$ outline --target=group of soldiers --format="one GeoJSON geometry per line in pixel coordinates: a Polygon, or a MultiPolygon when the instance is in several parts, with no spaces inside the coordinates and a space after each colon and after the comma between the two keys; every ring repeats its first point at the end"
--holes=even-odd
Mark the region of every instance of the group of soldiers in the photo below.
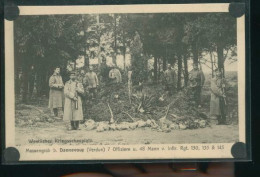
{"type": "MultiPolygon", "coordinates": [[[[60,68],[56,67],[52,76],[50,77],[49,82],[50,91],[49,98],[49,107],[52,112],[54,117],[58,119],[62,119],[62,116],[64,121],[70,121],[70,129],[75,130],[79,129],[79,124],[83,119],[83,111],[85,108],[85,98],[87,93],[89,99],[97,99],[97,90],[99,86],[99,80],[97,74],[93,70],[93,66],[89,66],[87,74],[84,70],[80,70],[79,76],[72,70],[69,74],[69,80],[64,84],[62,78],[60,74],[60,68]]],[[[109,71],[108,76],[110,83],[122,83],[122,77],[120,72],[117,68],[113,66],[111,70],[109,71]]]]}
{"type": "MultiPolygon", "coordinates": [[[[226,119],[226,109],[227,105],[226,100],[226,92],[225,88],[226,86],[226,82],[224,78],[223,77],[223,73],[221,69],[217,69],[214,71],[215,75],[211,78],[211,83],[210,88],[211,92],[210,107],[210,115],[216,117],[218,121],[218,125],[223,125],[227,124],[226,119]]],[[[201,107],[201,94],[205,81],[205,77],[203,72],[202,69],[199,69],[198,64],[194,64],[192,69],[189,74],[189,81],[188,88],[190,92],[189,93],[190,102],[194,105],[199,108],[201,107]]],[[[171,95],[175,93],[176,89],[176,82],[177,78],[175,72],[171,66],[172,65],[168,64],[167,69],[164,73],[164,78],[165,88],[167,92],[171,95]]]]}
{"type": "MultiPolygon", "coordinates": [[[[69,80],[64,84],[62,78],[60,74],[60,68],[56,67],[52,76],[50,77],[49,82],[50,91],[49,98],[49,107],[52,111],[54,117],[61,119],[63,118],[64,121],[70,121],[70,129],[75,130],[79,129],[79,124],[83,119],[83,110],[86,109],[85,100],[85,95],[87,94],[89,99],[97,99],[97,89],[99,86],[99,80],[97,74],[93,70],[93,66],[89,66],[87,74],[84,70],[80,71],[79,75],[72,71],[71,70],[69,80]]],[[[211,79],[211,91],[210,114],[217,117],[218,121],[218,124],[226,124],[225,107],[225,92],[223,88],[224,80],[220,71],[216,69],[215,73],[215,77],[211,79]]],[[[195,105],[199,107],[201,106],[201,94],[202,88],[204,84],[205,78],[202,70],[198,68],[198,65],[194,65],[192,70],[189,74],[189,79],[190,101],[195,105]]],[[[170,64],[167,65],[167,70],[164,71],[164,81],[165,89],[166,93],[170,96],[176,93],[176,82],[177,78],[174,70],[170,64]]],[[[112,67],[108,74],[109,81],[112,83],[122,83],[122,77],[119,69],[112,67]]],[[[128,73],[128,80],[130,84],[131,74],[128,73]]]]}

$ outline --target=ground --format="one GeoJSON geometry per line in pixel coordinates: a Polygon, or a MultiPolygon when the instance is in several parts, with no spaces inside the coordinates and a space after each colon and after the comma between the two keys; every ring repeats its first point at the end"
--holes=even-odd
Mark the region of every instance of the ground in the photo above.
{"type": "MultiPolygon", "coordinates": [[[[96,130],[86,131],[83,125],[81,125],[81,130],[67,131],[65,122],[56,122],[52,123],[45,123],[39,124],[39,127],[16,127],[16,145],[29,145],[28,140],[31,139],[52,139],[58,138],[66,140],[67,139],[88,139],[87,144],[95,144],[93,145],[102,144],[167,144],[190,143],[221,143],[238,142],[238,125],[213,125],[209,127],[199,129],[189,130],[175,130],[168,133],[155,131],[148,128],[143,128],[132,130],[113,131],[105,132],[96,132],[96,130]]],[[[35,144],[29,144],[34,146],[35,144]]]]}
{"type": "MultiPolygon", "coordinates": [[[[216,125],[217,122],[209,116],[210,88],[210,83],[207,77],[202,93],[202,102],[201,107],[195,110],[190,108],[187,104],[187,97],[185,92],[179,93],[172,97],[166,97],[164,102],[158,104],[159,101],[151,102],[152,108],[148,111],[152,114],[136,113],[136,107],[128,104],[129,100],[126,91],[127,87],[122,86],[121,91],[115,88],[115,93],[109,92],[107,97],[105,92],[103,92],[104,96],[95,101],[90,105],[87,119],[91,118],[97,122],[110,120],[110,114],[107,105],[108,101],[114,113],[115,119],[119,122],[131,122],[131,118],[121,111],[127,112],[135,118],[140,118],[145,121],[149,119],[159,122],[161,118],[165,115],[167,105],[178,97],[182,98],[170,107],[167,119],[178,124],[188,122],[189,126],[184,130],[179,129],[168,131],[161,131],[149,127],[137,128],[133,130],[112,130],[101,132],[94,130],[87,130],[83,123],[80,126],[81,130],[75,131],[70,131],[67,129],[68,125],[61,120],[57,120],[52,117],[48,108],[48,97],[35,97],[31,100],[30,105],[26,104],[22,104],[19,100],[19,96],[16,97],[15,135],[17,145],[22,145],[29,144],[28,139],[43,139],[52,140],[56,138],[65,139],[87,139],[87,144],[167,144],[190,143],[226,143],[237,142],[239,138],[237,110],[237,84],[236,74],[230,73],[227,77],[230,86],[227,92],[228,102],[228,113],[229,111],[228,122],[231,125],[216,125]],[[196,127],[193,120],[207,120],[207,126],[203,127],[196,127]],[[114,99],[114,94],[119,94],[119,99],[114,99]],[[113,100],[107,100],[109,96],[113,100]]],[[[160,95],[163,91],[163,87],[159,85],[146,85],[144,89],[148,95],[155,95],[155,101],[160,95]]],[[[100,92],[102,94],[102,87],[100,92]]]]}

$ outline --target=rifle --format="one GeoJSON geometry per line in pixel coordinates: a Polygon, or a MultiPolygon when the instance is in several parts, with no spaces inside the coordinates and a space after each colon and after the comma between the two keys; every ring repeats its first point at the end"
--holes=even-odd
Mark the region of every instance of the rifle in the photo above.
{"type": "MultiPolygon", "coordinates": [[[[78,101],[79,100],[75,100],[75,108],[77,111],[78,107],[78,101]]],[[[75,97],[78,99],[78,94],[76,90],[75,97]]],[[[78,84],[78,82],[76,82],[76,88],[77,90],[78,84]]]]}

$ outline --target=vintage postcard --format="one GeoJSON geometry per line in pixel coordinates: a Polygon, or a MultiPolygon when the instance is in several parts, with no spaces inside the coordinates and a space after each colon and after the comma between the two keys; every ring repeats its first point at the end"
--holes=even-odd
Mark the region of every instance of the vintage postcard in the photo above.
{"type": "Polygon", "coordinates": [[[111,5],[89,6],[19,6],[20,16],[13,21],[5,20],[5,137],[6,148],[13,147],[19,151],[20,156],[19,161],[99,160],[132,160],[155,159],[164,160],[193,159],[234,159],[231,148],[238,142],[246,144],[245,81],[245,15],[237,18],[231,16],[229,12],[229,4],[159,4],[154,5],[111,5]]]}

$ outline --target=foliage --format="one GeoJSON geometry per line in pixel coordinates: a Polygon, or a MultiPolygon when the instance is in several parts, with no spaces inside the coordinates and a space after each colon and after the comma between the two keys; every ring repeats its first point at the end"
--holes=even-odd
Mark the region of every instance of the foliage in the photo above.
{"type": "Polygon", "coordinates": [[[15,42],[18,47],[17,53],[25,63],[29,64],[46,63],[50,66],[66,64],[67,60],[75,60],[78,56],[82,54],[83,50],[84,41],[79,34],[82,29],[80,24],[81,20],[80,16],[76,15],[58,16],[51,15],[49,16],[28,16],[20,18],[16,21],[15,26],[15,42]]]}
{"type": "Polygon", "coordinates": [[[161,68],[165,69],[167,63],[175,64],[178,60],[178,86],[180,87],[182,76],[182,66],[184,62],[185,83],[187,83],[188,75],[187,60],[192,57],[195,62],[212,63],[216,61],[221,68],[227,58],[232,62],[236,62],[236,20],[228,15],[228,13],[201,13],[196,14],[174,13],[159,13],[157,14],[107,14],[91,15],[87,14],[81,15],[60,15],[38,16],[21,16],[15,23],[15,58],[16,66],[22,66],[24,72],[28,74],[30,65],[35,65],[37,74],[44,83],[43,85],[47,85],[47,79],[52,72],[52,68],[57,65],[62,66],[63,70],[66,68],[68,61],[74,61],[80,56],[84,55],[86,61],[93,58],[98,58],[99,62],[99,73],[104,68],[101,65],[101,60],[108,57],[112,57],[115,63],[116,55],[120,54],[124,56],[124,72],[126,69],[125,62],[127,53],[131,53],[131,62],[133,73],[133,83],[137,84],[147,79],[148,68],[147,60],[154,56],[154,74],[160,76],[161,68]],[[216,60],[211,60],[203,57],[209,54],[216,55],[216,60]],[[160,66],[163,62],[163,67],[160,66]]]}

